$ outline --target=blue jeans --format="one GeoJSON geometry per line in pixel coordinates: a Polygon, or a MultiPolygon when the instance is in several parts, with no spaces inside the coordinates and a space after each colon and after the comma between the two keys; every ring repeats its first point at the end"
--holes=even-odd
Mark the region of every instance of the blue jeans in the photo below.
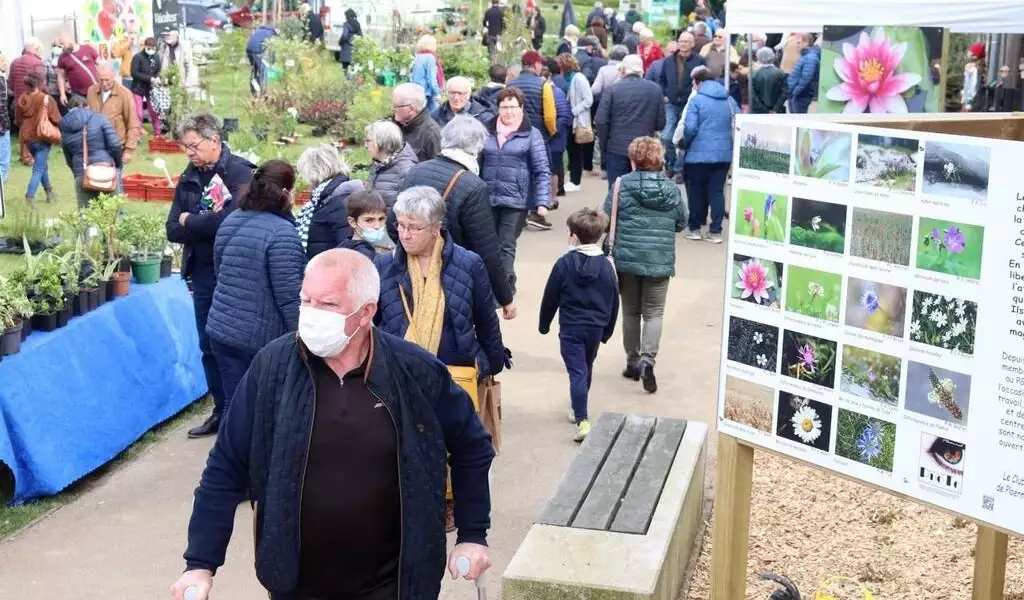
{"type": "MultiPolygon", "coordinates": [[[[250,78],[258,83],[260,89],[260,93],[264,93],[266,88],[266,70],[263,58],[263,53],[247,52],[247,57],[251,67],[250,78]]],[[[255,92],[255,89],[250,87],[251,91],[255,92]]]]}
{"type": "Polygon", "coordinates": [[[724,186],[731,163],[722,163],[687,163],[686,168],[686,186],[688,205],[690,213],[688,227],[691,232],[699,232],[702,226],[706,222],[709,209],[711,214],[711,223],[709,227],[709,233],[720,234],[722,230],[721,225],[724,214],[724,186]]]}
{"type": "Polygon", "coordinates": [[[48,158],[51,147],[48,143],[40,141],[35,141],[28,144],[28,149],[34,159],[31,177],[29,181],[26,193],[26,198],[34,198],[39,185],[42,184],[43,189],[47,191],[51,190],[51,184],[48,171],[48,158]]]}
{"type": "Polygon", "coordinates": [[[11,151],[10,132],[6,132],[0,135],[0,183],[4,183],[7,181],[10,168],[11,156],[11,151]]]}
{"type": "Polygon", "coordinates": [[[791,96],[788,103],[789,112],[795,114],[806,114],[813,99],[813,96],[805,96],[801,97],[791,96]]]}
{"type": "Polygon", "coordinates": [[[682,108],[670,102],[664,104],[666,123],[665,127],[661,133],[661,141],[663,145],[665,155],[664,164],[667,169],[677,173],[682,171],[681,160],[677,160],[677,154],[675,146],[672,141],[673,136],[682,112],[682,108]]]}
{"type": "Polygon", "coordinates": [[[609,190],[613,188],[615,180],[620,177],[629,173],[633,170],[628,156],[610,152],[606,152],[605,156],[607,177],[607,181],[609,190]]]}
{"type": "Polygon", "coordinates": [[[206,377],[209,393],[213,396],[215,404],[214,415],[219,417],[223,415],[225,408],[224,388],[222,384],[221,373],[217,360],[211,348],[210,340],[206,332],[206,327],[216,281],[215,274],[211,271],[200,271],[191,273],[191,283],[196,324],[204,371],[206,377]]]}
{"type": "Polygon", "coordinates": [[[245,350],[221,343],[210,339],[210,346],[215,356],[220,373],[225,403],[221,413],[222,418],[228,414],[233,397],[243,377],[247,371],[255,355],[245,350]]]}
{"type": "Polygon", "coordinates": [[[561,330],[559,334],[560,348],[561,355],[569,377],[571,403],[577,423],[588,419],[588,396],[592,381],[593,367],[603,334],[603,330],[595,327],[561,330]]]}

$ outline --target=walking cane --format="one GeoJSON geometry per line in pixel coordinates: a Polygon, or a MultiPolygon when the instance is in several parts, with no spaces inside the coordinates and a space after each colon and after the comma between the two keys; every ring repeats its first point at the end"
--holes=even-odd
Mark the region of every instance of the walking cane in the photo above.
{"type": "MultiPolygon", "coordinates": [[[[477,600],[487,600],[485,573],[481,573],[474,582],[476,586],[477,594],[477,600]]],[[[456,567],[459,579],[463,577],[470,571],[470,560],[463,556],[456,559],[456,567]]]]}

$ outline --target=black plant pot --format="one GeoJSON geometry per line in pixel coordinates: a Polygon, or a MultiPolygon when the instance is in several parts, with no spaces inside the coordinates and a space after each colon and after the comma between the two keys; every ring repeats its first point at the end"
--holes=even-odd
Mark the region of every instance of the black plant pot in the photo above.
{"type": "Polygon", "coordinates": [[[325,137],[328,133],[327,129],[323,127],[317,126],[312,129],[311,134],[314,137],[325,137]]]}
{"type": "Polygon", "coordinates": [[[90,312],[94,310],[98,307],[98,292],[96,288],[84,290],[85,296],[86,312],[90,312]]]}
{"type": "Polygon", "coordinates": [[[96,304],[97,308],[105,304],[107,300],[107,284],[101,283],[96,290],[96,304]]]}
{"type": "Polygon", "coordinates": [[[0,356],[7,356],[15,354],[20,351],[22,326],[20,324],[15,327],[7,329],[0,334],[0,356]]]}
{"type": "Polygon", "coordinates": [[[31,318],[22,322],[21,341],[24,342],[33,330],[32,321],[31,318]]]}
{"type": "Polygon", "coordinates": [[[230,140],[230,136],[231,130],[230,130],[225,127],[221,129],[220,133],[222,141],[226,142],[230,140]]]}
{"type": "Polygon", "coordinates": [[[172,256],[164,256],[161,261],[160,270],[160,277],[165,278],[169,277],[172,273],[172,256]]]}
{"type": "Polygon", "coordinates": [[[239,130],[239,119],[234,117],[225,117],[223,121],[223,130],[231,132],[239,130]]]}
{"type": "Polygon", "coordinates": [[[125,257],[120,260],[119,267],[119,272],[131,272],[131,262],[130,258],[125,257]]]}
{"type": "Polygon", "coordinates": [[[72,304],[73,316],[81,316],[87,313],[89,310],[88,292],[84,290],[80,290],[78,294],[73,297],[72,304]]]}
{"type": "Polygon", "coordinates": [[[65,303],[65,307],[57,313],[57,328],[61,328],[67,325],[72,317],[73,311],[72,307],[70,303],[65,303]]]}
{"type": "Polygon", "coordinates": [[[102,285],[104,292],[104,303],[108,300],[112,301],[115,297],[114,288],[115,284],[114,280],[109,280],[102,285]]]}
{"type": "Polygon", "coordinates": [[[32,317],[32,328],[34,331],[51,332],[58,328],[58,312],[46,314],[37,314],[32,317]]]}

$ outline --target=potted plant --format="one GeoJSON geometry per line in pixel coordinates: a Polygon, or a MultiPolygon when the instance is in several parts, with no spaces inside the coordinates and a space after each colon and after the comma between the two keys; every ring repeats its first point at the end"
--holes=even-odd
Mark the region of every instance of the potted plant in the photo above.
{"type": "Polygon", "coordinates": [[[114,282],[107,289],[107,299],[111,299],[116,296],[121,296],[129,294],[130,272],[118,270],[123,256],[122,245],[118,238],[118,224],[124,203],[124,196],[101,194],[90,202],[88,207],[83,211],[84,219],[98,229],[105,246],[103,250],[105,264],[103,281],[114,282]]]}
{"type": "Polygon", "coordinates": [[[80,240],[74,249],[53,255],[54,259],[59,264],[62,284],[65,294],[66,303],[74,316],[81,316],[87,312],[88,300],[87,296],[84,297],[80,286],[81,262],[80,240]]]}
{"type": "Polygon", "coordinates": [[[170,277],[172,273],[173,261],[173,252],[168,244],[164,249],[160,265],[160,277],[161,279],[170,277]]]}
{"type": "Polygon", "coordinates": [[[143,284],[154,283],[159,280],[163,249],[166,244],[164,221],[157,216],[127,215],[121,219],[118,228],[121,239],[132,248],[131,268],[137,283],[143,284]]]}
{"type": "Polygon", "coordinates": [[[34,310],[33,323],[33,329],[40,331],[52,331],[59,327],[62,313],[65,309],[65,294],[61,279],[60,265],[45,254],[37,258],[35,275],[29,295],[34,310]]]}
{"type": "Polygon", "coordinates": [[[248,37],[245,31],[239,29],[219,35],[215,59],[215,67],[218,71],[229,73],[231,95],[230,116],[223,118],[223,131],[228,132],[238,131],[239,120],[237,116],[237,110],[238,90],[246,87],[244,83],[249,72],[249,67],[246,58],[246,48],[248,37]]]}
{"type": "Polygon", "coordinates": [[[15,354],[20,351],[25,315],[32,315],[32,307],[25,293],[24,286],[13,280],[0,278],[0,357],[15,354]]]}

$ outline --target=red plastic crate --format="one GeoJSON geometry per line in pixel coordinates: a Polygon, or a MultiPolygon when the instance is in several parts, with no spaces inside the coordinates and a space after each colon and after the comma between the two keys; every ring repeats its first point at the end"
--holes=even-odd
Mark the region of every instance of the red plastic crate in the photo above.
{"type": "Polygon", "coordinates": [[[149,183],[157,179],[163,178],[150,175],[140,174],[130,174],[124,176],[122,180],[124,193],[129,199],[138,200],[145,200],[145,186],[149,183]]]}
{"type": "Polygon", "coordinates": [[[311,194],[309,190],[306,190],[301,192],[295,200],[295,204],[298,206],[302,206],[310,200],[311,194]]]}
{"type": "Polygon", "coordinates": [[[169,185],[165,177],[161,177],[157,180],[146,184],[145,189],[145,201],[150,202],[169,202],[173,200],[174,194],[178,180],[178,176],[174,178],[174,186],[169,185]]]}
{"type": "Polygon", "coordinates": [[[148,140],[148,150],[152,153],[183,153],[183,151],[175,141],[165,139],[158,136],[148,140]]]}

